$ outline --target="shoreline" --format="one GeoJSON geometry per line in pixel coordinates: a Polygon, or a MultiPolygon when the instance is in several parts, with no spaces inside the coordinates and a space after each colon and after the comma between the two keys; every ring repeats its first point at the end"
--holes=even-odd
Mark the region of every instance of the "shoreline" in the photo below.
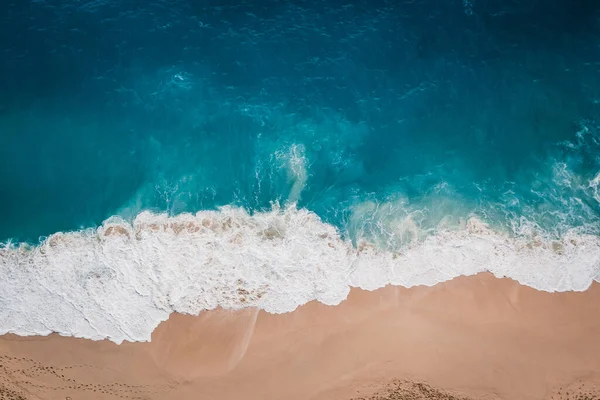
{"type": "MultiPolygon", "coordinates": [[[[289,208],[251,215],[239,207],[173,217],[145,212],[138,214],[133,225],[109,219],[95,230],[53,234],[38,247],[9,246],[0,248],[0,267],[6,278],[0,281],[0,333],[35,334],[45,335],[53,332],[96,340],[106,338],[117,343],[124,341],[149,341],[154,330],[174,312],[193,315],[220,307],[231,309],[258,307],[272,313],[287,313],[314,299],[334,306],[344,300],[352,287],[373,290],[389,284],[407,287],[435,285],[461,275],[468,276],[487,271],[497,276],[510,278],[533,288],[550,291],[584,291],[599,277],[600,236],[579,234],[573,231],[556,241],[527,235],[515,237],[495,231],[477,217],[469,218],[459,230],[441,230],[399,252],[381,249],[367,237],[355,244],[342,236],[336,227],[323,221],[308,209],[289,208]]],[[[397,222],[388,221],[391,231],[397,222]]]]}
{"type": "Polygon", "coordinates": [[[389,286],[373,291],[353,288],[345,301],[335,307],[312,301],[286,314],[271,314],[256,309],[203,311],[199,316],[173,314],[153,332],[151,342],[125,342],[119,345],[107,340],[95,341],[56,335],[23,337],[8,334],[0,337],[0,398],[12,399],[171,399],[339,399],[370,399],[378,392],[383,400],[389,390],[405,391],[407,398],[438,398],[451,394],[472,399],[581,399],[576,392],[600,395],[600,284],[596,282],[585,292],[541,292],[506,278],[498,279],[488,272],[461,277],[429,287],[421,286],[410,288],[389,286]],[[432,397],[423,397],[426,387],[432,397]]]}

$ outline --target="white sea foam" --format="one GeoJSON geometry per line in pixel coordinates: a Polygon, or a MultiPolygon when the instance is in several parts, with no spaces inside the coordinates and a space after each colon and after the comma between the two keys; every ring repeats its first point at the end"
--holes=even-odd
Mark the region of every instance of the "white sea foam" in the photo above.
{"type": "MultiPolygon", "coordinates": [[[[8,245],[0,250],[0,334],[11,332],[21,335],[44,335],[52,332],[93,339],[107,338],[115,342],[149,340],[155,327],[173,312],[193,314],[219,306],[230,308],[256,306],[273,313],[288,312],[313,299],[332,305],[345,300],[351,286],[372,290],[389,284],[406,286],[431,285],[462,275],[469,275],[488,270],[498,276],[507,276],[538,289],[550,291],[585,290],[593,280],[600,280],[600,238],[568,232],[561,241],[549,241],[537,238],[513,238],[493,231],[479,220],[471,218],[459,228],[443,231],[409,243],[398,251],[383,250],[371,241],[360,240],[356,246],[342,238],[334,226],[324,223],[312,212],[292,207],[251,215],[238,208],[227,207],[217,211],[206,211],[172,217],[143,212],[130,224],[118,218],[110,218],[100,228],[52,235],[35,247],[8,245]]],[[[408,231],[413,238],[417,229],[409,220],[395,225],[403,236],[408,231]]]]}
{"type": "Polygon", "coordinates": [[[291,204],[295,204],[299,201],[301,194],[305,187],[308,178],[307,161],[305,154],[305,147],[302,145],[293,144],[287,151],[281,151],[275,152],[275,157],[278,162],[283,164],[282,166],[287,172],[287,176],[288,180],[292,185],[287,201],[291,204]]]}

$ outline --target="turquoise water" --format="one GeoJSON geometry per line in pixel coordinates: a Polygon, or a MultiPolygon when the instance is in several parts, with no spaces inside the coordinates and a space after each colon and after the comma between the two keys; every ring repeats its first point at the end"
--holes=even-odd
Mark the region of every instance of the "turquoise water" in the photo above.
{"type": "MultiPolygon", "coordinates": [[[[595,2],[458,0],[448,1],[264,1],[260,2],[176,1],[40,1],[13,3],[1,20],[0,137],[0,239],[7,251],[27,242],[41,250],[56,232],[91,232],[113,216],[130,225],[142,211],[174,216],[230,206],[259,216],[278,207],[310,211],[356,248],[365,240],[380,250],[400,253],[444,232],[459,232],[474,218],[496,233],[516,240],[565,242],[573,235],[584,235],[591,244],[579,249],[589,271],[600,270],[596,239],[600,234],[600,12],[595,2]]],[[[31,256],[4,257],[5,269],[31,262],[31,256]]],[[[104,260],[101,264],[118,275],[117,267],[104,260]]],[[[566,270],[572,258],[556,265],[566,270]]]]}
{"type": "Polygon", "coordinates": [[[420,208],[439,184],[445,187],[434,195],[459,203],[449,213],[477,212],[493,223],[506,224],[505,211],[514,218],[542,208],[555,216],[543,224],[548,229],[598,222],[599,206],[585,186],[599,171],[597,132],[599,76],[598,23],[578,28],[562,26],[558,12],[575,11],[566,2],[555,10],[510,8],[510,4],[473,3],[471,15],[459,0],[447,4],[387,2],[360,4],[312,1],[292,3],[270,2],[229,5],[180,3],[76,2],[60,7],[48,1],[13,6],[6,31],[14,26],[15,34],[6,37],[0,148],[2,195],[0,238],[33,241],[52,232],[95,226],[113,214],[130,214],[146,209],[174,213],[210,209],[232,203],[254,210],[267,209],[273,201],[286,202],[292,184],[272,156],[289,150],[292,145],[303,145],[309,176],[298,202],[334,224],[343,224],[344,209],[356,201],[406,197],[409,207],[420,208]],[[565,190],[552,177],[553,164],[563,162],[578,179],[581,187],[565,190]],[[513,22],[529,15],[539,23],[526,28],[513,22]],[[577,135],[583,128],[588,133],[578,140],[577,135]],[[562,146],[567,141],[578,148],[562,146]]]}

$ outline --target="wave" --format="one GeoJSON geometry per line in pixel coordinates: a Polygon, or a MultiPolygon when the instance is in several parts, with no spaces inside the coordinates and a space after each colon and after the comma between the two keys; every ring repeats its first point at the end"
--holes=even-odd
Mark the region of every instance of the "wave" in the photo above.
{"type": "MultiPolygon", "coordinates": [[[[337,228],[322,221],[315,213],[292,206],[284,208],[275,205],[272,210],[251,215],[242,208],[226,207],[219,210],[171,216],[143,211],[130,223],[118,217],[109,218],[98,228],[50,235],[37,246],[6,244],[0,249],[0,334],[45,335],[52,333],[98,340],[107,338],[116,343],[124,341],[149,341],[153,330],[173,312],[194,314],[219,307],[234,309],[256,306],[270,313],[285,313],[314,299],[333,306],[346,298],[351,287],[373,290],[388,284],[405,286],[432,285],[460,276],[489,271],[499,277],[509,277],[534,288],[547,291],[585,290],[594,280],[600,280],[600,237],[569,231],[557,241],[533,236],[513,236],[495,231],[477,218],[469,218],[458,228],[444,229],[392,251],[364,238],[354,242],[344,237],[337,228]]],[[[402,226],[410,230],[418,229],[405,221],[402,226]]]]}

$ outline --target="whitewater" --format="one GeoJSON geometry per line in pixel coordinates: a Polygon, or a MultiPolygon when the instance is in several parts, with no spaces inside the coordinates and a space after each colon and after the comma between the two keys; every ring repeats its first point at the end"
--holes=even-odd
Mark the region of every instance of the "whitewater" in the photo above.
{"type": "MultiPolygon", "coordinates": [[[[272,313],[289,312],[313,299],[332,306],[346,299],[351,287],[373,290],[389,284],[407,287],[436,284],[459,276],[488,271],[499,277],[508,277],[540,290],[551,291],[586,290],[594,280],[600,280],[600,237],[569,232],[559,240],[548,241],[537,238],[512,237],[497,233],[475,217],[466,220],[460,229],[442,231],[396,252],[379,250],[373,243],[363,240],[355,245],[341,237],[337,228],[321,221],[317,215],[305,209],[275,207],[272,211],[250,215],[242,209],[231,207],[170,217],[164,214],[140,213],[131,224],[117,217],[107,220],[99,228],[51,235],[38,246],[6,245],[0,252],[0,330],[0,334],[45,335],[52,333],[98,340],[107,338],[117,343],[124,341],[149,341],[153,330],[173,312],[195,315],[202,311],[220,307],[233,309],[256,307],[272,313]]],[[[405,232],[407,220],[387,222],[389,226],[405,232]]]]}

